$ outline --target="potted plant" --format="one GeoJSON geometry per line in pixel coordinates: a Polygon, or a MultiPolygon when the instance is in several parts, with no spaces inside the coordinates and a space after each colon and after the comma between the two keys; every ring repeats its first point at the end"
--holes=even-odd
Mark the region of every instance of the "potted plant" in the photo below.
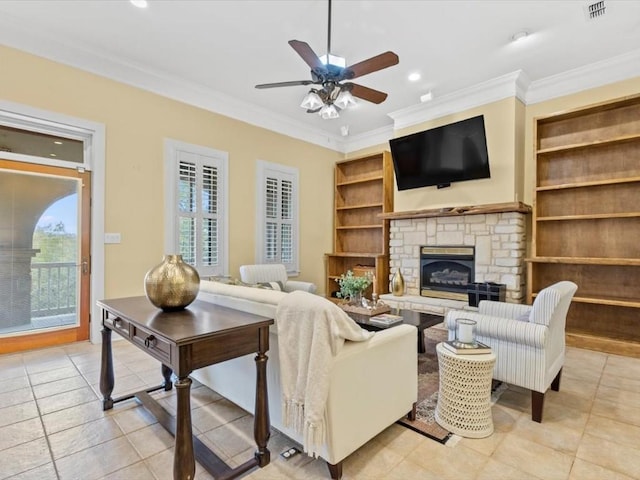
{"type": "Polygon", "coordinates": [[[339,279],[336,280],[340,287],[340,291],[336,293],[338,297],[349,301],[349,303],[357,306],[361,306],[362,298],[362,294],[372,282],[371,278],[368,276],[355,276],[351,270],[348,270],[346,274],[342,274],[339,279]]]}

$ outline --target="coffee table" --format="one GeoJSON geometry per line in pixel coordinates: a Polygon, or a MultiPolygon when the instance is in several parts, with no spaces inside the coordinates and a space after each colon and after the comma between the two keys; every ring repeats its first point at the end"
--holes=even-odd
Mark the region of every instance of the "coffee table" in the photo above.
{"type": "Polygon", "coordinates": [[[418,332],[417,348],[419,353],[425,353],[424,330],[444,321],[444,316],[405,309],[400,310],[396,309],[391,309],[391,314],[403,316],[403,321],[387,327],[374,324],[370,322],[370,316],[352,312],[346,312],[351,318],[363,328],[370,331],[377,331],[392,328],[397,325],[406,324],[417,326],[418,332]]]}

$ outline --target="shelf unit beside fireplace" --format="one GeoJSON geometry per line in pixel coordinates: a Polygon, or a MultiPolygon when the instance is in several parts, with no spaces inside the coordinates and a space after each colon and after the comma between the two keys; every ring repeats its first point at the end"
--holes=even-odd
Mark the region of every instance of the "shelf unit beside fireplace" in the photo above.
{"type": "Polygon", "coordinates": [[[535,119],[536,162],[537,178],[536,182],[532,253],[529,270],[528,295],[530,302],[545,285],[569,279],[579,285],[567,318],[567,344],[625,355],[640,356],[640,241],[640,155],[640,95],[535,119]]]}
{"type": "Polygon", "coordinates": [[[379,294],[388,292],[389,264],[388,250],[389,246],[389,220],[380,218],[380,214],[393,211],[393,169],[389,152],[382,152],[364,157],[337,162],[335,170],[334,221],[334,252],[325,255],[326,286],[325,291],[328,298],[334,298],[339,286],[336,281],[342,274],[359,266],[366,267],[376,275],[375,289],[379,294]]]}

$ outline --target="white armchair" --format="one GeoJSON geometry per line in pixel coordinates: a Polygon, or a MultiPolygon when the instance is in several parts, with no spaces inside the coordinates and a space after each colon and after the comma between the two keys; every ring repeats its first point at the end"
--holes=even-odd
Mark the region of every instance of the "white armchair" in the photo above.
{"type": "Polygon", "coordinates": [[[553,391],[559,391],[560,378],[565,356],[565,332],[566,316],[573,296],[577,289],[577,285],[569,281],[562,281],[542,289],[538,294],[532,306],[492,301],[480,301],[478,313],[452,310],[448,312],[445,320],[450,341],[455,338],[456,318],[466,318],[477,321],[476,339],[490,346],[497,358],[493,373],[495,379],[531,390],[532,408],[532,421],[541,422],[545,393],[550,386],[553,391]]]}
{"type": "Polygon", "coordinates": [[[315,293],[317,287],[314,283],[299,281],[289,280],[285,266],[282,264],[256,264],[252,265],[241,265],[240,272],[241,281],[245,283],[252,284],[271,282],[277,282],[281,284],[284,292],[291,292],[295,290],[302,290],[311,293],[315,293]]]}

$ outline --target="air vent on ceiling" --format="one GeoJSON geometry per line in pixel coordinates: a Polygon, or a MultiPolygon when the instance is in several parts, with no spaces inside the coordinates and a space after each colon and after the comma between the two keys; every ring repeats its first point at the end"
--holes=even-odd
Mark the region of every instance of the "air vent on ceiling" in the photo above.
{"type": "Polygon", "coordinates": [[[605,2],[606,1],[602,0],[597,2],[587,4],[585,7],[585,13],[587,17],[587,20],[592,20],[603,17],[606,12],[606,7],[605,2]]]}

